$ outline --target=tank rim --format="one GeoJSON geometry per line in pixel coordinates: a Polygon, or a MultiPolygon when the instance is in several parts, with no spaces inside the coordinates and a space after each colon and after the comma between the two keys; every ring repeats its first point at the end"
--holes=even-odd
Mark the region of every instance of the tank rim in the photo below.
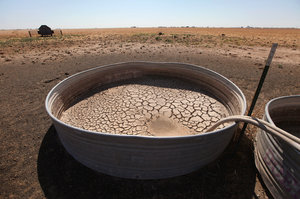
{"type": "Polygon", "coordinates": [[[270,107],[272,104],[273,103],[277,101],[279,101],[283,99],[299,98],[300,98],[300,95],[291,95],[287,96],[282,96],[271,99],[266,105],[265,108],[265,116],[267,121],[271,123],[271,124],[276,126],[272,119],[271,115],[270,114],[270,107]]]}
{"type": "Polygon", "coordinates": [[[49,110],[48,104],[54,90],[66,81],[74,77],[86,72],[98,69],[99,68],[122,64],[139,63],[162,64],[174,64],[187,65],[195,67],[199,67],[212,73],[220,77],[224,80],[228,82],[237,90],[239,95],[241,98],[242,106],[241,115],[245,115],[247,104],[246,99],[243,93],[239,87],[230,80],[224,76],[212,70],[198,65],[186,63],[178,62],[160,62],[138,61],[134,61],[132,62],[118,62],[116,63],[103,65],[91,68],[74,74],[66,78],[55,85],[48,93],[46,97],[45,104],[46,111],[51,118],[51,119],[60,124],[68,127],[75,131],[74,132],[80,131],[89,134],[102,136],[117,137],[126,137],[142,139],[156,139],[165,140],[178,139],[193,138],[216,134],[226,132],[226,130],[234,127],[238,123],[231,124],[221,129],[215,130],[211,132],[206,132],[199,134],[195,135],[177,136],[153,136],[135,135],[113,134],[102,132],[91,131],[76,127],[63,122],[52,114],[51,110],[49,110]]]}

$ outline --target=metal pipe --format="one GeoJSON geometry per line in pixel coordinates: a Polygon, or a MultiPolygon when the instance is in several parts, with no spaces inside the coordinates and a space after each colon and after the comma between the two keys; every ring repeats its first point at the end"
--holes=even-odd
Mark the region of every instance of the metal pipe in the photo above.
{"type": "Polygon", "coordinates": [[[237,116],[231,116],[224,118],[220,120],[215,124],[208,129],[207,132],[213,131],[215,129],[220,125],[225,123],[232,122],[243,122],[252,124],[280,138],[285,141],[289,144],[295,148],[300,151],[300,138],[297,137],[263,120],[256,118],[248,116],[243,116],[239,115],[237,116]]]}
{"type": "MultiPolygon", "coordinates": [[[[255,106],[257,100],[263,85],[264,81],[266,77],[270,66],[275,53],[276,49],[278,45],[278,43],[273,43],[267,60],[262,74],[258,85],[254,96],[249,110],[247,115],[250,116],[251,116],[255,106]]],[[[239,144],[242,137],[247,127],[247,123],[244,123],[243,127],[239,136],[237,143],[237,145],[239,144]]]]}

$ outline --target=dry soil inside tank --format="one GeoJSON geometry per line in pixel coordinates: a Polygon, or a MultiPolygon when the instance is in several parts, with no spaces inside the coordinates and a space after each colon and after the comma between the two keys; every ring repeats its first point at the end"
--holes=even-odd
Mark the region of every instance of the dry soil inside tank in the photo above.
{"type": "Polygon", "coordinates": [[[193,83],[174,78],[151,76],[124,82],[115,83],[107,86],[85,98],[72,106],[63,112],[60,119],[64,122],[73,126],[92,131],[114,134],[138,135],[149,136],[178,136],[199,134],[204,132],[209,127],[222,118],[229,115],[228,111],[224,105],[201,90],[193,83]]]}

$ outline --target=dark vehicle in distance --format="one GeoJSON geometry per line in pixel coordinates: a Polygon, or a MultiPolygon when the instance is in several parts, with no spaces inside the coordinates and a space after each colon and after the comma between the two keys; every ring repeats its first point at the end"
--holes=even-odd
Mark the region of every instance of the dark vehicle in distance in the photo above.
{"type": "Polygon", "coordinates": [[[52,30],[51,29],[51,28],[46,25],[42,25],[39,27],[38,34],[39,34],[43,37],[44,36],[53,36],[51,35],[55,32],[52,30]]]}

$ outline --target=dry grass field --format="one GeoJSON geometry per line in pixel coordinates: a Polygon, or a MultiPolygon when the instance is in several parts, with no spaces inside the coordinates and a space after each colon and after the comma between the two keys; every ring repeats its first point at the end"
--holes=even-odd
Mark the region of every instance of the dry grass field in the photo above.
{"type": "MultiPolygon", "coordinates": [[[[267,46],[276,41],[281,47],[290,47],[295,49],[300,47],[299,35],[300,31],[299,29],[272,29],[238,28],[129,28],[117,28],[111,29],[107,28],[107,29],[63,29],[63,35],[74,36],[80,37],[79,40],[88,38],[91,39],[100,39],[104,37],[115,37],[124,41],[135,41],[139,39],[139,42],[150,42],[158,36],[157,33],[161,32],[165,34],[159,40],[169,43],[182,43],[190,45],[198,45],[210,43],[211,44],[221,46],[225,44],[237,45],[239,46],[243,45],[254,46],[267,46]]],[[[37,36],[37,30],[2,30],[0,33],[1,44],[22,38],[20,41],[29,36],[28,31],[30,31],[33,36],[37,36]]],[[[60,30],[55,30],[55,34],[59,36],[60,34],[60,30]]]]}
{"type": "Polygon", "coordinates": [[[271,99],[279,96],[300,94],[300,29],[262,29],[240,28],[121,28],[119,29],[82,29],[62,30],[63,35],[56,29],[53,37],[41,37],[37,35],[36,30],[31,30],[32,37],[29,37],[28,30],[0,30],[0,101],[1,105],[0,114],[0,184],[0,198],[163,198],[267,198],[271,197],[256,171],[253,156],[253,139],[255,135],[256,128],[249,126],[237,150],[235,150],[236,139],[234,139],[228,148],[218,160],[198,171],[187,175],[169,179],[155,180],[129,180],[109,176],[95,172],[78,163],[62,147],[44,107],[45,97],[52,87],[65,78],[78,72],[101,65],[119,62],[134,61],[180,62],[200,65],[218,72],[231,80],[244,92],[249,107],[271,46],[274,42],[279,44],[268,75],[254,111],[253,116],[261,118],[264,112],[264,105],[271,99]]]}

